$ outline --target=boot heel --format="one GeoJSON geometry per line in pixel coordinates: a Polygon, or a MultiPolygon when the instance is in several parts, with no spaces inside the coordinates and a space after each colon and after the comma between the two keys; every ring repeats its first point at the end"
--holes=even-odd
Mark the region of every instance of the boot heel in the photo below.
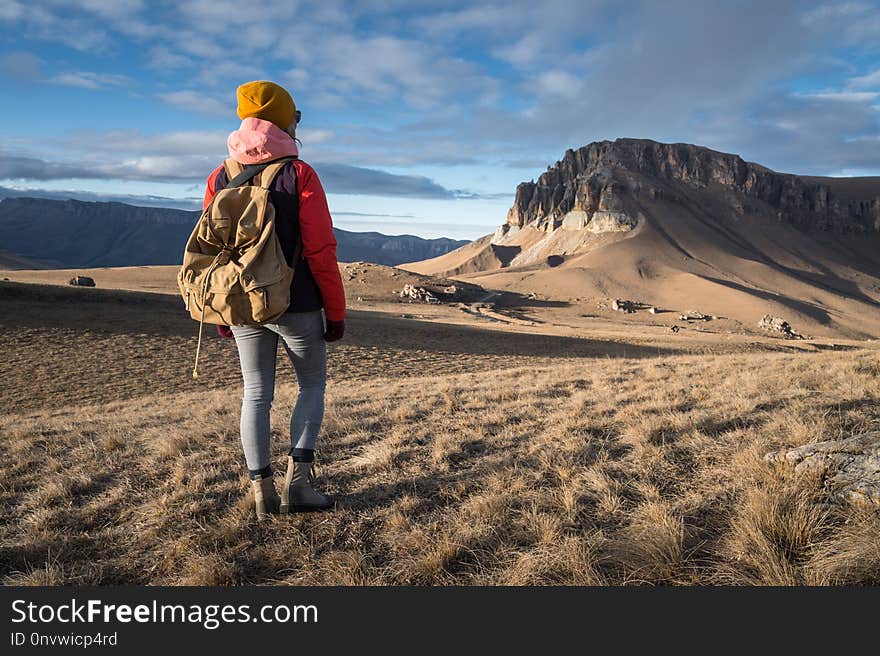
{"type": "Polygon", "coordinates": [[[282,504],[286,504],[289,513],[296,513],[329,510],[335,506],[335,502],[332,497],[320,493],[313,488],[312,462],[303,462],[295,461],[289,455],[288,464],[288,470],[285,480],[285,484],[282,494],[282,504]]]}
{"type": "Polygon", "coordinates": [[[275,489],[271,475],[264,478],[258,477],[251,481],[254,497],[256,517],[260,521],[269,519],[269,515],[279,512],[280,499],[275,489]]]}
{"type": "Polygon", "coordinates": [[[283,515],[290,513],[290,487],[289,482],[285,481],[281,492],[280,497],[279,513],[283,515]]]}

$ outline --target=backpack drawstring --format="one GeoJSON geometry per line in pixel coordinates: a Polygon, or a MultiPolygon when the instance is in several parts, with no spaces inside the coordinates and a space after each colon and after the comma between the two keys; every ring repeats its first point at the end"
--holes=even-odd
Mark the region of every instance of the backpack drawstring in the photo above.
{"type": "Polygon", "coordinates": [[[207,294],[211,275],[219,264],[224,264],[229,261],[229,252],[224,248],[214,259],[205,276],[202,287],[201,298],[202,303],[198,337],[194,366],[192,374],[192,379],[198,379],[198,374],[197,370],[202,338],[205,310],[207,302],[207,294]]]}

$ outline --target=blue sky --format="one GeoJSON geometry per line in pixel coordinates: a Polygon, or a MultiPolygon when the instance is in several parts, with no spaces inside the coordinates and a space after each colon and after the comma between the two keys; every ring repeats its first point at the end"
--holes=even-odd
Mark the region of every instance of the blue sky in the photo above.
{"type": "Polygon", "coordinates": [[[694,143],[737,154],[777,170],[814,175],[876,175],[880,173],[880,13],[878,2],[608,2],[597,0],[457,3],[411,0],[368,2],[268,0],[250,4],[227,0],[4,0],[0,5],[0,95],[0,190],[71,193],[82,198],[114,198],[142,204],[189,206],[203,193],[204,178],[225,155],[225,136],[237,127],[235,87],[251,79],[271,79],[288,87],[303,113],[301,156],[314,165],[326,186],[336,226],[348,229],[473,239],[503,222],[519,182],[535,178],[567,150],[596,140],[629,137],[694,143]]]}

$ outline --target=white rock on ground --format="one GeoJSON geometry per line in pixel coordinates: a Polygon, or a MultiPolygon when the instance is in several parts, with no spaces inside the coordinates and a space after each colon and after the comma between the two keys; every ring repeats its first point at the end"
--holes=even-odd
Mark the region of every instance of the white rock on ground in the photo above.
{"type": "Polygon", "coordinates": [[[840,440],[833,440],[810,444],[786,451],[777,451],[769,453],[765,456],[765,461],[785,463],[794,466],[796,473],[816,472],[822,477],[825,486],[834,500],[862,504],[872,504],[880,506],[880,431],[875,431],[840,440]]]}
{"type": "Polygon", "coordinates": [[[767,314],[758,323],[759,328],[771,332],[779,333],[787,339],[803,339],[803,336],[793,330],[789,323],[781,318],[767,314]]]}

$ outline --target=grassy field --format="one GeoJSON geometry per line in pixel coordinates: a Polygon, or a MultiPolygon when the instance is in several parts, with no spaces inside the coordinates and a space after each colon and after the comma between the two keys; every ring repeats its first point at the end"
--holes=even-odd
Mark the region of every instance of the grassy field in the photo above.
{"type": "MultiPolygon", "coordinates": [[[[7,284],[0,296],[3,416],[0,422],[0,575],[6,584],[708,584],[880,584],[880,517],[875,509],[828,505],[817,483],[762,461],[768,451],[880,427],[880,353],[874,341],[799,350],[777,341],[648,343],[635,332],[611,338],[582,339],[404,319],[379,312],[353,311],[346,341],[331,346],[327,412],[318,455],[320,487],[340,498],[338,512],[287,516],[258,526],[250,506],[237,428],[241,389],[233,343],[209,338],[199,385],[189,379],[195,331],[174,297],[95,290],[106,296],[72,297],[81,291],[7,284]]],[[[289,364],[280,367],[273,418],[275,464],[282,470],[288,414],[297,390],[289,364]]]]}

